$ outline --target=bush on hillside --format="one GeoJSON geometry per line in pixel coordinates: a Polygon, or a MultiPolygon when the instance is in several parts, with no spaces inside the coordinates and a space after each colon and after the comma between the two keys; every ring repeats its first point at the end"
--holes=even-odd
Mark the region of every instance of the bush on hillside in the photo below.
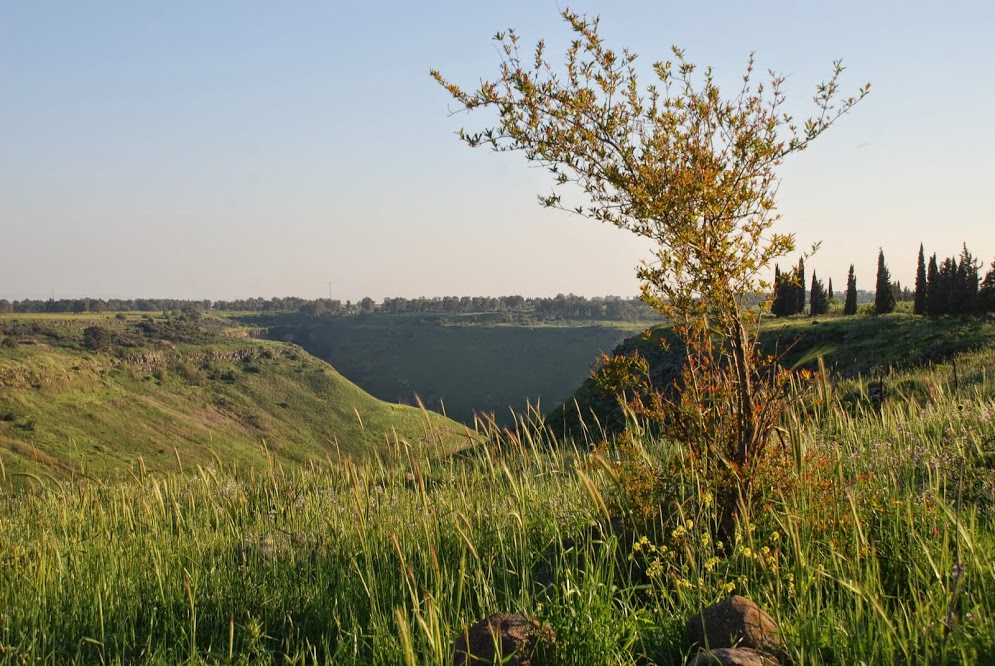
{"type": "Polygon", "coordinates": [[[82,344],[85,348],[92,351],[105,351],[110,347],[112,338],[109,330],[100,326],[90,326],[83,330],[82,344]]]}
{"type": "Polygon", "coordinates": [[[187,361],[183,361],[176,364],[174,370],[186,383],[197,386],[203,385],[208,379],[207,374],[204,370],[187,361]]]}

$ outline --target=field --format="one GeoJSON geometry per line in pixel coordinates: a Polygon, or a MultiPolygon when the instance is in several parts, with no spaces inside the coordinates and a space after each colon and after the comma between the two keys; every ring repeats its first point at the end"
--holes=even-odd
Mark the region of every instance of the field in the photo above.
{"type": "Polygon", "coordinates": [[[139,473],[126,482],[45,482],[31,492],[4,490],[0,526],[0,659],[5,663],[219,663],[449,664],[453,640],[465,626],[495,611],[520,612],[546,623],[556,632],[556,664],[682,664],[689,651],[683,623],[702,607],[734,592],[754,599],[778,620],[791,664],[954,664],[995,662],[995,380],[991,376],[995,348],[990,337],[931,364],[894,367],[888,385],[918,387],[910,394],[889,393],[881,403],[852,398],[868,389],[863,376],[827,381],[786,416],[784,446],[773,450],[763,478],[764,491],[731,535],[720,536],[714,498],[718,490],[677,442],[655,440],[633,423],[626,438],[565,443],[542,426],[538,415],[514,433],[481,433],[480,443],[453,455],[389,445],[361,464],[282,465],[277,462],[250,474],[221,454],[212,463],[178,473],[139,473]],[[638,511],[648,497],[662,509],[647,518],[638,511]],[[606,528],[608,517],[625,519],[624,532],[606,528]]]}

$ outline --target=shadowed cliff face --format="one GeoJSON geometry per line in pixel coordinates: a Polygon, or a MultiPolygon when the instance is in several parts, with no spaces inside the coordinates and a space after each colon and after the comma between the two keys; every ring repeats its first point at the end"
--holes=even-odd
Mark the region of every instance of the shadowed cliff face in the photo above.
{"type": "Polygon", "coordinates": [[[472,426],[475,414],[491,413],[500,426],[513,423],[512,410],[523,412],[529,404],[548,408],[565,400],[584,382],[598,356],[609,351],[638,328],[631,326],[583,325],[447,325],[405,317],[356,316],[313,320],[271,321],[265,336],[274,340],[291,341],[334,366],[351,381],[380,399],[408,404],[421,400],[429,409],[446,413],[449,417],[472,426]]]}

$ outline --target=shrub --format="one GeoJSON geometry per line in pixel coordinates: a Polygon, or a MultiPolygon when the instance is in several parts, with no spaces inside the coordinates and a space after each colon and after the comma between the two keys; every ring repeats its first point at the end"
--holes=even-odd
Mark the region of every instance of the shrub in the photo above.
{"type": "Polygon", "coordinates": [[[108,329],[98,326],[90,326],[83,330],[83,346],[92,351],[103,351],[109,348],[111,344],[111,334],[108,329]]]}
{"type": "Polygon", "coordinates": [[[202,369],[197,367],[193,364],[188,362],[181,362],[176,365],[175,370],[178,375],[188,384],[200,386],[207,380],[207,373],[202,369]]]}

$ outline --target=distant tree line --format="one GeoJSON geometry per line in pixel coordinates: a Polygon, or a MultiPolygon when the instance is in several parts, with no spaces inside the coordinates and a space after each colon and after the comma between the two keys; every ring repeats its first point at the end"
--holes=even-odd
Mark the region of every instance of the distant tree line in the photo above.
{"type": "Polygon", "coordinates": [[[72,313],[101,312],[125,312],[129,311],[152,312],[182,311],[191,309],[206,310],[211,309],[212,303],[208,300],[201,301],[172,299],[106,299],[81,298],[79,299],[15,300],[11,302],[6,299],[0,299],[0,314],[9,313],[72,313]]]}
{"type": "Polygon", "coordinates": [[[0,299],[0,313],[69,313],[138,311],[143,312],[236,312],[299,313],[313,317],[376,313],[395,314],[468,314],[509,312],[545,320],[584,320],[643,321],[660,318],[654,309],[639,299],[613,296],[589,298],[572,294],[560,294],[551,298],[527,298],[519,295],[496,297],[481,297],[385,298],[380,304],[368,296],[356,302],[325,298],[310,300],[297,297],[273,298],[253,298],[221,301],[164,299],[82,299],[14,300],[0,299]]]}
{"type": "Polygon", "coordinates": [[[560,294],[552,298],[528,298],[518,295],[495,297],[422,297],[410,299],[401,297],[385,298],[380,304],[368,297],[354,303],[328,299],[309,301],[297,310],[306,315],[316,317],[350,314],[465,314],[510,313],[546,320],[586,320],[643,321],[660,318],[655,310],[638,298],[624,298],[613,296],[588,298],[571,294],[560,294]]]}
{"type": "MultiPolygon", "coordinates": [[[[297,297],[252,298],[220,301],[168,299],[96,299],[0,300],[0,313],[158,312],[234,312],[299,313],[311,317],[382,313],[389,314],[465,314],[510,313],[541,320],[644,321],[660,318],[655,310],[639,299],[613,296],[589,298],[570,294],[549,298],[527,298],[522,296],[482,297],[385,298],[380,304],[368,296],[356,302],[322,298],[310,300],[297,297]]],[[[919,251],[914,291],[892,280],[883,254],[880,250],[874,292],[858,290],[854,267],[850,266],[842,309],[844,315],[857,315],[857,305],[873,300],[875,314],[885,314],[894,310],[898,302],[913,301],[913,313],[932,317],[995,312],[995,260],[982,278],[981,265],[964,244],[960,255],[939,261],[935,252],[927,262],[922,244],[919,251]]],[[[776,265],[771,313],[779,317],[808,313],[813,315],[826,314],[835,298],[831,279],[827,287],[813,271],[810,284],[806,284],[804,259],[799,259],[797,265],[784,272],[776,265]]]]}

